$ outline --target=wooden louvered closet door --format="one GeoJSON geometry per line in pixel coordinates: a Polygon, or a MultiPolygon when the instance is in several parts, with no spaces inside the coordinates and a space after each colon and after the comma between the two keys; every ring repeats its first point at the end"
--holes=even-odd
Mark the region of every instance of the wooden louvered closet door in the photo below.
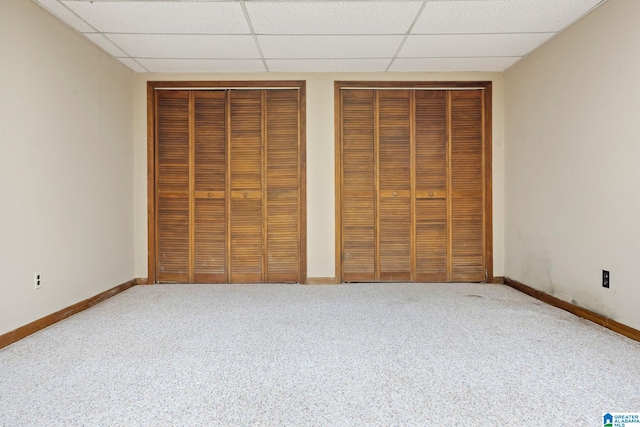
{"type": "Polygon", "coordinates": [[[412,280],[412,249],[411,188],[411,110],[410,99],[412,92],[405,90],[377,90],[378,104],[377,173],[378,177],[377,205],[378,265],[377,281],[395,282],[412,280]]]}
{"type": "Polygon", "coordinates": [[[342,239],[343,281],[407,281],[412,279],[411,266],[411,186],[410,91],[347,90],[342,93],[343,122],[342,127],[343,140],[342,151],[342,239]]]}
{"type": "Polygon", "coordinates": [[[299,141],[298,137],[300,129],[298,110],[299,90],[283,89],[282,90],[266,91],[266,137],[265,141],[266,165],[265,175],[266,191],[265,211],[266,223],[266,282],[300,282],[301,255],[300,246],[301,228],[300,183],[301,169],[299,141]]]}
{"type": "Polygon", "coordinates": [[[341,89],[341,138],[340,151],[341,193],[340,208],[341,268],[343,281],[417,281],[421,282],[458,281],[481,281],[485,279],[484,226],[485,195],[484,146],[484,109],[483,92],[479,90],[409,90],[341,89]]]}
{"type": "Polygon", "coordinates": [[[248,90],[244,91],[230,91],[230,124],[231,128],[230,147],[230,264],[230,282],[261,282],[263,275],[263,172],[263,164],[262,141],[263,137],[262,102],[262,91],[248,90]]]}
{"type": "Polygon", "coordinates": [[[297,282],[303,281],[301,216],[303,211],[301,182],[303,177],[304,159],[301,152],[300,95],[298,89],[248,90],[161,90],[156,93],[156,278],[160,282],[234,283],[297,282]]]}
{"type": "Polygon", "coordinates": [[[420,282],[439,282],[449,280],[448,268],[450,256],[448,252],[449,219],[447,199],[448,179],[447,155],[448,150],[447,91],[416,91],[415,97],[416,101],[416,140],[415,144],[416,158],[415,194],[416,250],[416,280],[420,282]]]}
{"type": "Polygon", "coordinates": [[[341,169],[342,195],[342,240],[341,244],[342,272],[342,280],[349,282],[359,282],[376,281],[376,211],[375,144],[375,136],[377,132],[374,110],[376,90],[344,90],[341,97],[343,118],[342,123],[342,136],[343,142],[341,155],[342,165],[341,169]]]}
{"type": "Polygon", "coordinates": [[[230,244],[231,248],[230,282],[300,282],[300,177],[301,173],[299,145],[299,94],[297,90],[272,90],[257,90],[232,91],[230,105],[231,119],[230,164],[231,206],[230,210],[231,230],[230,244]]]}
{"type": "Polygon", "coordinates": [[[451,281],[484,281],[484,226],[484,201],[483,110],[483,99],[481,91],[453,91],[449,93],[450,99],[451,142],[450,155],[451,159],[450,170],[451,204],[451,281]]]}
{"type": "Polygon", "coordinates": [[[192,247],[194,277],[190,280],[200,283],[224,283],[226,279],[226,205],[225,201],[226,185],[226,93],[222,91],[192,91],[195,112],[193,162],[194,170],[193,217],[191,221],[193,232],[192,247]]]}
{"type": "Polygon", "coordinates": [[[157,125],[156,136],[156,159],[157,165],[156,202],[157,211],[156,216],[157,271],[156,276],[159,281],[168,281],[185,282],[189,281],[189,169],[189,130],[189,93],[185,91],[162,91],[157,94],[156,102],[156,121],[157,125]]]}
{"type": "Polygon", "coordinates": [[[483,92],[478,90],[441,91],[416,91],[416,250],[417,262],[416,281],[481,281],[485,279],[484,242],[484,197],[483,92]]]}

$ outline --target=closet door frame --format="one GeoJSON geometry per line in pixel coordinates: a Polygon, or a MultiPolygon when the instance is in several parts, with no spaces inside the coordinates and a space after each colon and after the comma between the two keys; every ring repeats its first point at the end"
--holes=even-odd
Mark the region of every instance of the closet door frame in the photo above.
{"type": "Polygon", "coordinates": [[[306,81],[148,81],[147,86],[147,185],[148,277],[141,280],[139,284],[155,284],[157,280],[156,249],[157,245],[156,198],[156,187],[157,183],[156,166],[157,149],[156,144],[156,134],[157,130],[156,117],[157,91],[170,89],[179,90],[252,90],[295,89],[299,90],[299,117],[298,121],[299,141],[299,204],[298,208],[299,216],[300,240],[299,244],[300,282],[305,284],[307,280],[307,241],[306,184],[306,81]]]}
{"type": "Polygon", "coordinates": [[[335,192],[336,196],[335,227],[335,268],[337,283],[343,283],[342,224],[342,159],[342,101],[341,90],[350,89],[391,89],[454,90],[475,89],[483,91],[484,117],[484,145],[483,149],[484,191],[483,233],[484,237],[484,281],[490,284],[493,280],[493,247],[492,204],[492,82],[486,81],[428,82],[424,81],[335,81],[334,86],[335,149],[335,192]]]}

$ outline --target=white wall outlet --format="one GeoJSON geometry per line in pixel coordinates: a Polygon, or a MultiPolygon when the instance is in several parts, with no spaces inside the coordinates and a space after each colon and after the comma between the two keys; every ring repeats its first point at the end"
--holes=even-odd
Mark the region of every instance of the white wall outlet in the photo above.
{"type": "Polygon", "coordinates": [[[42,284],[42,275],[40,272],[36,272],[35,274],[34,272],[34,289],[38,290],[39,289],[41,288],[42,284]]]}

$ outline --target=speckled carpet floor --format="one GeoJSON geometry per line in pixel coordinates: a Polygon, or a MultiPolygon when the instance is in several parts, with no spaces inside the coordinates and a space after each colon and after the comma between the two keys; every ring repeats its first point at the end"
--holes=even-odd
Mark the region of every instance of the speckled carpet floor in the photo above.
{"type": "Polygon", "coordinates": [[[268,285],[173,285],[137,286],[0,351],[0,426],[501,426],[601,426],[603,411],[640,412],[640,344],[501,285],[453,284],[355,284],[332,286],[268,285]]]}

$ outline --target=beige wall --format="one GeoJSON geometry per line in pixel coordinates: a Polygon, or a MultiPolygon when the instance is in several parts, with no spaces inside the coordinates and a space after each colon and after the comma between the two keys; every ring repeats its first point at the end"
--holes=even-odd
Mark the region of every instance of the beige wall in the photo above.
{"type": "Polygon", "coordinates": [[[640,258],[640,89],[637,78],[640,68],[640,2],[636,0],[610,0],[505,73],[506,181],[506,275],[561,298],[605,315],[640,330],[640,285],[637,269],[640,258]],[[601,288],[602,269],[611,270],[611,289],[601,288]]]}
{"type": "Polygon", "coordinates": [[[1,0],[0,5],[0,172],[0,272],[0,335],[134,278],[133,205],[133,73],[29,0],[1,0]],[[33,290],[33,273],[42,272],[43,289],[33,290]]]}
{"type": "Polygon", "coordinates": [[[335,277],[335,230],[334,133],[334,80],[381,80],[482,81],[493,80],[493,186],[494,276],[504,275],[504,181],[503,177],[504,153],[504,105],[502,73],[451,73],[427,74],[423,73],[333,74],[315,73],[295,74],[277,73],[265,74],[140,74],[136,75],[135,96],[135,210],[136,277],[147,277],[147,181],[146,81],[162,80],[305,80],[307,87],[307,195],[308,277],[335,277]]]}

